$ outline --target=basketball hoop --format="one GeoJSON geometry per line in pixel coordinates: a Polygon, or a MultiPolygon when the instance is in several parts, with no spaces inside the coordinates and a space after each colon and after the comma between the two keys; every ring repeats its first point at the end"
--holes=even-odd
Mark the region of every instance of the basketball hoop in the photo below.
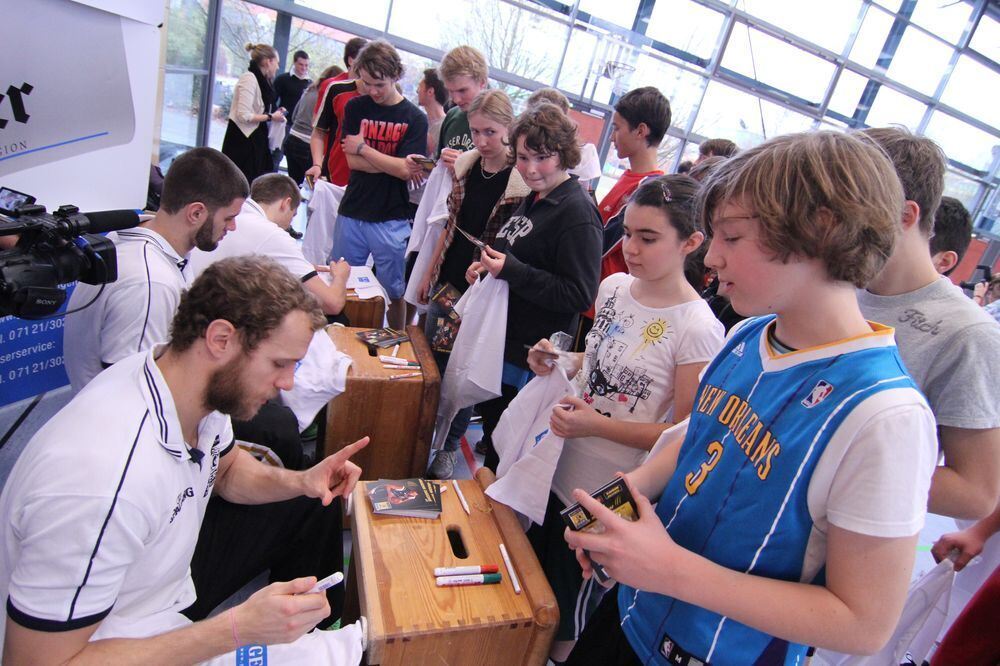
{"type": "Polygon", "coordinates": [[[616,95],[623,94],[628,88],[629,79],[636,68],[632,65],[619,61],[607,61],[604,66],[601,76],[611,79],[613,83],[613,89],[616,95]]]}

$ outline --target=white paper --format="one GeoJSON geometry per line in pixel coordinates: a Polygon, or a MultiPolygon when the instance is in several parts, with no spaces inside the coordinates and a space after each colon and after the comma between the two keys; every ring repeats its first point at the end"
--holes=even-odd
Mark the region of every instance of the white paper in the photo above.
{"type": "Polygon", "coordinates": [[[527,517],[532,523],[543,524],[553,477],[565,440],[550,431],[549,426],[552,411],[566,396],[576,394],[563,369],[557,366],[550,374],[533,378],[518,394],[504,412],[492,436],[494,446],[500,459],[497,471],[497,480],[487,489],[486,494],[527,517]]]}
{"type": "Polygon", "coordinates": [[[325,265],[329,263],[334,240],[334,233],[336,228],[337,214],[341,200],[346,188],[338,186],[322,180],[317,180],[308,206],[309,216],[303,240],[302,250],[306,259],[316,265],[325,265]]]}
{"type": "Polygon", "coordinates": [[[507,316],[508,294],[508,282],[488,276],[470,287],[455,306],[463,317],[442,382],[441,393],[436,423],[433,448],[440,449],[444,444],[452,421],[460,409],[500,396],[507,316]]]}

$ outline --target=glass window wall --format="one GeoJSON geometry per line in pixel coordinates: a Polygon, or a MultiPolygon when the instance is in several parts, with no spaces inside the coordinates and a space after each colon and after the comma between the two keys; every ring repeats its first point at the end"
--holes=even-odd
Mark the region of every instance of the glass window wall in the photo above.
{"type": "Polygon", "coordinates": [[[707,61],[712,55],[725,17],[721,14],[689,0],[660,0],[654,5],[645,34],[651,38],[673,46],[707,61]],[[690,26],[698,26],[698,30],[692,30],[690,26]]]}
{"type": "Polygon", "coordinates": [[[868,8],[850,54],[851,60],[869,69],[875,69],[886,45],[890,31],[894,22],[894,16],[876,7],[872,6],[868,8]]]}
{"type": "Polygon", "coordinates": [[[835,69],[836,65],[741,23],[735,26],[722,61],[723,67],[812,103],[818,107],[824,96],[835,69]]]}
{"type": "Polygon", "coordinates": [[[984,173],[988,172],[1000,155],[1000,137],[993,136],[940,111],[936,111],[932,114],[925,133],[939,144],[949,158],[984,173]]]}
{"type": "Polygon", "coordinates": [[[579,10],[597,18],[604,20],[626,29],[631,29],[635,20],[636,12],[640,4],[639,0],[580,0],[579,10]]]}
{"type": "Polygon", "coordinates": [[[188,149],[199,145],[200,125],[203,121],[204,89],[208,78],[207,57],[209,0],[170,0],[166,14],[166,43],[162,98],[159,152],[159,162],[162,169],[166,169],[175,156],[188,149]]]}
{"type": "Polygon", "coordinates": [[[888,77],[926,95],[933,95],[953,55],[953,49],[923,32],[910,27],[905,31],[897,49],[887,70],[888,77]]]}
{"type": "Polygon", "coordinates": [[[259,0],[169,0],[160,153],[165,158],[195,144],[221,145],[234,84],[247,65],[246,42],[273,43],[310,52],[314,76],[327,65],[341,60],[344,42],[356,34],[382,36],[398,45],[407,71],[400,85],[411,100],[422,69],[436,64],[447,49],[462,42],[478,47],[489,59],[492,84],[509,91],[518,110],[531,89],[554,84],[570,96],[589,133],[605,143],[597,148],[608,155],[598,192],[612,184],[624,168],[607,142],[612,106],[630,88],[653,84],[672,100],[673,122],[659,159],[669,169],[694,154],[705,137],[727,137],[746,147],[785,132],[899,124],[936,139],[950,157],[949,186],[985,216],[997,188],[1000,138],[1000,113],[988,92],[1000,88],[1000,25],[988,0],[840,0],[741,0],[722,2],[711,0],[450,0],[429,3],[418,0],[259,0]]]}
{"type": "Polygon", "coordinates": [[[286,62],[288,63],[287,69],[291,68],[292,56],[298,50],[303,50],[310,55],[310,77],[315,79],[329,66],[336,65],[342,68],[346,68],[343,58],[344,44],[355,35],[314,22],[297,18],[293,18],[291,24],[286,62]]]}
{"type": "Polygon", "coordinates": [[[365,0],[361,2],[353,0],[295,0],[294,4],[328,14],[337,18],[381,31],[385,29],[391,0],[365,0]]]}
{"type": "Polygon", "coordinates": [[[961,56],[952,73],[941,99],[942,102],[993,127],[1000,127],[1000,73],[968,56],[961,56]]]}
{"type": "Polygon", "coordinates": [[[830,100],[828,108],[833,111],[849,118],[853,117],[857,110],[862,96],[868,83],[868,79],[852,71],[844,69],[840,76],[833,94],[830,100]]]}
{"type": "Polygon", "coordinates": [[[953,44],[957,43],[968,24],[973,6],[965,2],[944,2],[936,0],[916,2],[911,17],[911,21],[953,44]]]}
{"type": "Polygon", "coordinates": [[[995,63],[1000,63],[1000,22],[988,16],[982,16],[970,42],[970,47],[976,51],[990,59],[995,63]]]}
{"type": "Polygon", "coordinates": [[[912,131],[916,131],[927,109],[926,105],[883,84],[879,89],[865,119],[866,124],[871,127],[894,125],[902,125],[912,131]]]}
{"type": "Polygon", "coordinates": [[[740,0],[736,5],[752,16],[759,18],[813,43],[839,54],[843,50],[856,21],[862,4],[860,0],[840,0],[834,3],[827,0],[740,0]]]}
{"type": "Polygon", "coordinates": [[[982,190],[981,183],[960,174],[952,170],[948,170],[945,174],[945,183],[944,194],[955,198],[962,202],[965,207],[970,210],[974,210],[976,205],[978,196],[982,190]]]}
{"type": "Polygon", "coordinates": [[[809,130],[814,122],[809,117],[727,85],[713,81],[709,83],[695,123],[694,132],[701,136],[711,138],[729,138],[742,148],[750,147],[776,135],[809,130]]]}

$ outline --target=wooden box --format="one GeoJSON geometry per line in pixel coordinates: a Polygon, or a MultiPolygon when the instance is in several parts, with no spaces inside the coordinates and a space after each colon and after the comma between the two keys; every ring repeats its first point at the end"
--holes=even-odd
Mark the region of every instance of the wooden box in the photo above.
{"type": "Polygon", "coordinates": [[[359,299],[354,289],[348,289],[347,297],[343,312],[349,321],[352,327],[357,327],[370,329],[383,327],[385,315],[385,301],[381,296],[368,299],[359,299]]]}
{"type": "MultiPolygon", "coordinates": [[[[364,328],[332,326],[327,329],[337,348],[352,357],[353,362],[347,377],[345,391],[328,404],[323,449],[326,456],[367,435],[372,441],[351,459],[362,468],[362,479],[398,479],[422,476],[426,469],[440,392],[440,375],[422,330],[414,325],[407,328],[410,341],[400,345],[397,357],[418,361],[421,376],[391,380],[390,376],[414,373],[418,368],[384,369],[378,358],[369,355],[366,346],[355,335],[364,328]]],[[[391,356],[391,347],[381,353],[391,356]]]]}
{"type": "Polygon", "coordinates": [[[558,606],[548,582],[521,527],[509,508],[484,496],[483,489],[495,479],[487,468],[479,469],[476,480],[458,481],[472,513],[466,516],[450,483],[442,496],[443,514],[437,520],[374,516],[362,482],[354,489],[352,517],[353,548],[346,597],[345,622],[355,621],[358,611],[368,619],[369,635],[367,658],[369,664],[395,665],[438,664],[487,666],[544,665],[558,624],[558,606]],[[500,584],[457,587],[435,587],[434,567],[497,563],[503,576],[500,584]],[[499,549],[500,542],[506,546],[523,592],[516,594],[499,549]],[[468,555],[463,560],[456,556],[448,532],[458,533],[468,555]]]}

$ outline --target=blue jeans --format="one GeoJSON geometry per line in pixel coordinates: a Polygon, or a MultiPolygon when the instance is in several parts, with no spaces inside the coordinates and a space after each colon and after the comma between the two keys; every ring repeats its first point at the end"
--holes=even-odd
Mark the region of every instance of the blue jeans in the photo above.
{"type": "Polygon", "coordinates": [[[395,300],[401,298],[405,290],[405,250],[411,231],[410,222],[406,220],[391,220],[379,222],[368,222],[342,215],[338,217],[330,259],[334,261],[344,257],[351,266],[364,266],[370,253],[373,257],[377,277],[390,299],[395,300]]]}

